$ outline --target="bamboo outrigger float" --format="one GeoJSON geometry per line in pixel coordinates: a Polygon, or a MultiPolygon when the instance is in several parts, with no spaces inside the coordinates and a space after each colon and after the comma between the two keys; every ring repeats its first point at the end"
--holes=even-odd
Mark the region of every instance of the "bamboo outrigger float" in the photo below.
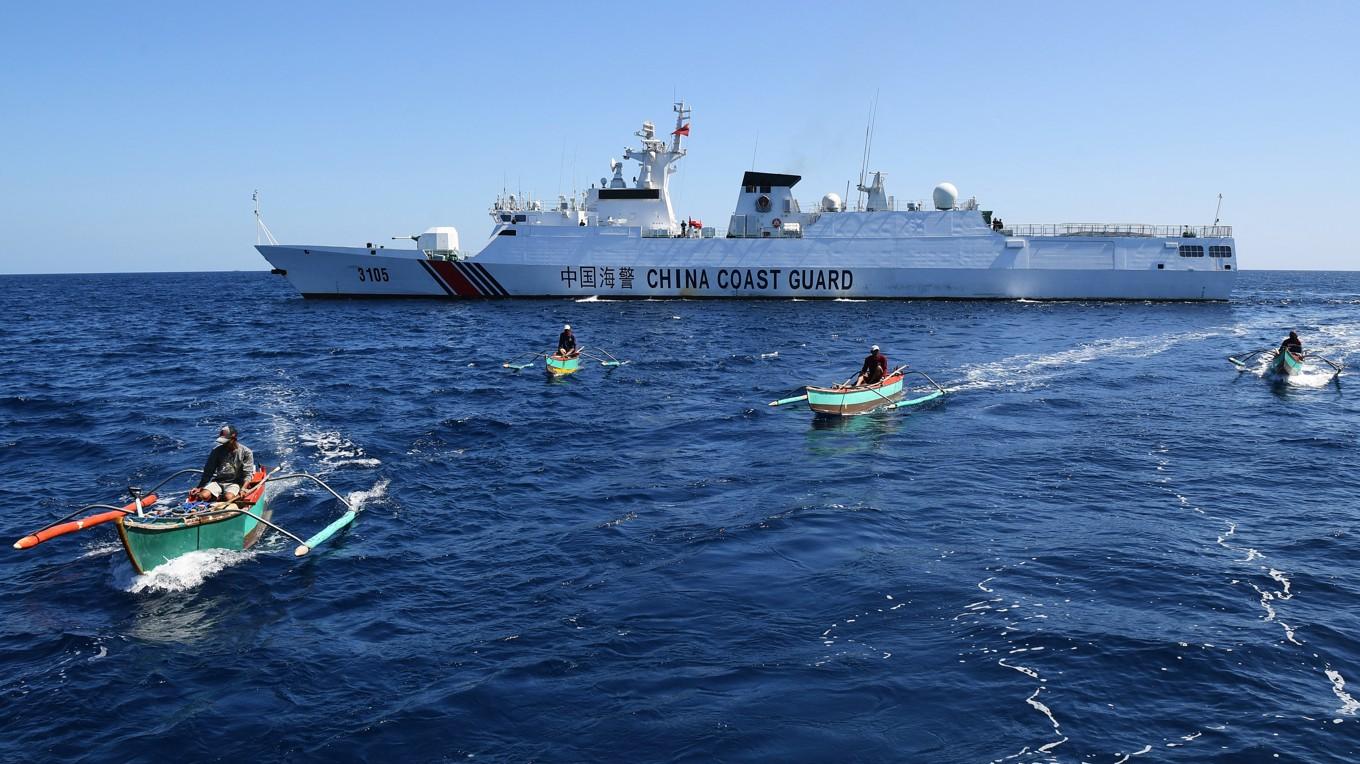
{"type": "Polygon", "coordinates": [[[359,511],[318,477],[305,473],[282,474],[261,469],[251,477],[253,486],[238,499],[227,502],[191,502],[160,504],[155,492],[175,478],[189,474],[201,474],[201,469],[187,468],[173,473],[145,495],[137,488],[128,489],[134,501],[122,507],[100,504],[87,505],[14,543],[15,549],[27,549],[54,538],[110,522],[115,523],[123,547],[136,573],[144,573],[189,552],[212,549],[245,550],[255,545],[268,529],[273,529],[299,543],[294,555],[303,556],[353,522],[359,511]],[[271,503],[281,482],[294,479],[308,479],[322,486],[346,507],[346,511],[327,527],[305,540],[273,522],[271,503]],[[76,520],[71,519],[90,508],[105,511],[76,520]]]}
{"type": "Polygon", "coordinates": [[[809,408],[817,414],[825,416],[851,416],[868,413],[879,409],[894,410],[917,406],[945,396],[945,389],[922,371],[905,371],[906,367],[902,366],[892,371],[876,384],[856,386],[848,382],[828,387],[806,386],[804,394],[770,402],[771,407],[807,402],[809,408]],[[911,375],[919,375],[931,386],[919,396],[903,399],[909,392],[904,379],[911,375]]]}

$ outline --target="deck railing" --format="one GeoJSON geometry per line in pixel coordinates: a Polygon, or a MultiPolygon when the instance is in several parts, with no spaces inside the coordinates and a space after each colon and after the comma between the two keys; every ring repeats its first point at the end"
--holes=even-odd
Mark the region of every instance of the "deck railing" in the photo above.
{"type": "Polygon", "coordinates": [[[1002,232],[1012,236],[1023,237],[1100,236],[1199,238],[1232,237],[1232,226],[1118,224],[1023,224],[1005,227],[1002,232]]]}

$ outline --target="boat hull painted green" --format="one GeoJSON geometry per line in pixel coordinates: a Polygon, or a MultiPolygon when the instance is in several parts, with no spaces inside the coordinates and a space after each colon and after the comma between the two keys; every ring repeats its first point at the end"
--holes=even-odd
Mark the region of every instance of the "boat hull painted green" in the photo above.
{"type": "Polygon", "coordinates": [[[894,374],[875,385],[861,387],[835,388],[806,387],[808,405],[815,413],[831,416],[848,416],[867,413],[887,404],[900,400],[903,394],[903,374],[894,374]]]}
{"type": "Polygon", "coordinates": [[[1289,376],[1298,374],[1302,372],[1302,361],[1291,352],[1283,350],[1278,350],[1275,357],[1272,361],[1269,368],[1270,372],[1282,376],[1289,376]]]}
{"type": "Polygon", "coordinates": [[[545,358],[545,367],[548,374],[552,376],[561,376],[575,373],[579,367],[579,357],[575,357],[563,359],[555,355],[552,355],[545,358]]]}
{"type": "MultiPolygon", "coordinates": [[[[235,509],[226,509],[215,513],[161,519],[127,516],[118,520],[119,535],[129,559],[137,573],[143,573],[189,552],[212,549],[246,550],[255,544],[267,527],[253,517],[235,509]]],[[[255,503],[247,509],[269,521],[273,513],[269,506],[275,486],[267,482],[255,503]]]]}

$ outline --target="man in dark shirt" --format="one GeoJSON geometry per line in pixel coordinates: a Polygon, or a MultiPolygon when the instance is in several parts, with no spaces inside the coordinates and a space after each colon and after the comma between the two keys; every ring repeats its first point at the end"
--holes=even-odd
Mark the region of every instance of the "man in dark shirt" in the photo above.
{"type": "Polygon", "coordinates": [[[237,442],[237,429],[230,425],[223,425],[219,432],[215,448],[211,451],[197,487],[191,490],[188,497],[190,501],[232,501],[242,494],[243,488],[247,489],[256,469],[252,450],[237,442]]]}
{"type": "Polygon", "coordinates": [[[855,386],[871,385],[883,380],[888,371],[888,359],[880,351],[879,346],[873,344],[870,354],[865,358],[855,386]]]}
{"type": "Polygon", "coordinates": [[[577,356],[579,353],[574,335],[569,324],[566,324],[559,336],[557,355],[563,358],[569,358],[577,356]]]}
{"type": "Polygon", "coordinates": [[[1281,352],[1288,350],[1300,356],[1303,352],[1303,347],[1300,339],[1294,331],[1291,331],[1286,339],[1281,343],[1280,348],[1281,352]]]}

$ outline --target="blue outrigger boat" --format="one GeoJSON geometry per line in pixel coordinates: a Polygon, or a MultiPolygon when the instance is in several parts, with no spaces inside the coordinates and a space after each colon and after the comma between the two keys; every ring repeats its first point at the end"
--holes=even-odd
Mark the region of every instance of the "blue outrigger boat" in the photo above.
{"type": "Polygon", "coordinates": [[[868,413],[879,409],[894,410],[917,406],[945,396],[945,389],[922,371],[907,371],[904,365],[891,372],[876,384],[857,386],[846,382],[828,387],[808,386],[803,389],[805,394],[769,402],[769,406],[780,406],[806,401],[812,411],[821,416],[851,416],[868,413]],[[904,379],[911,375],[920,375],[932,388],[915,397],[906,398],[909,392],[904,379]]]}
{"type": "Polygon", "coordinates": [[[303,556],[347,527],[357,518],[359,510],[318,477],[305,473],[282,474],[279,470],[268,471],[262,468],[252,476],[251,484],[240,499],[227,502],[179,501],[161,501],[156,492],[178,477],[201,474],[201,469],[185,468],[174,473],[146,492],[136,488],[128,489],[133,501],[122,507],[104,504],[87,505],[14,542],[14,549],[28,549],[53,538],[109,523],[114,524],[128,558],[135,571],[141,574],[190,552],[213,549],[242,550],[251,548],[269,528],[297,542],[295,556],[303,556]],[[277,494],[280,482],[306,478],[320,485],[344,506],[345,511],[325,528],[305,540],[274,522],[271,502],[277,494]],[[93,509],[103,511],[76,519],[78,515],[93,509]]]}
{"type": "Polygon", "coordinates": [[[1304,361],[1316,359],[1330,366],[1337,375],[1343,370],[1344,365],[1316,354],[1308,353],[1299,353],[1282,348],[1269,348],[1256,350],[1227,358],[1239,372],[1250,371],[1256,366],[1250,360],[1260,357],[1266,357],[1265,373],[1281,380],[1304,373],[1304,361]]]}
{"type": "Polygon", "coordinates": [[[544,359],[546,373],[550,378],[570,375],[578,371],[581,359],[585,358],[599,362],[601,366],[610,369],[625,365],[629,361],[621,361],[605,350],[588,351],[583,348],[575,356],[565,357],[555,352],[540,352],[523,354],[503,363],[502,367],[518,371],[533,367],[536,360],[540,358],[544,359]]]}

